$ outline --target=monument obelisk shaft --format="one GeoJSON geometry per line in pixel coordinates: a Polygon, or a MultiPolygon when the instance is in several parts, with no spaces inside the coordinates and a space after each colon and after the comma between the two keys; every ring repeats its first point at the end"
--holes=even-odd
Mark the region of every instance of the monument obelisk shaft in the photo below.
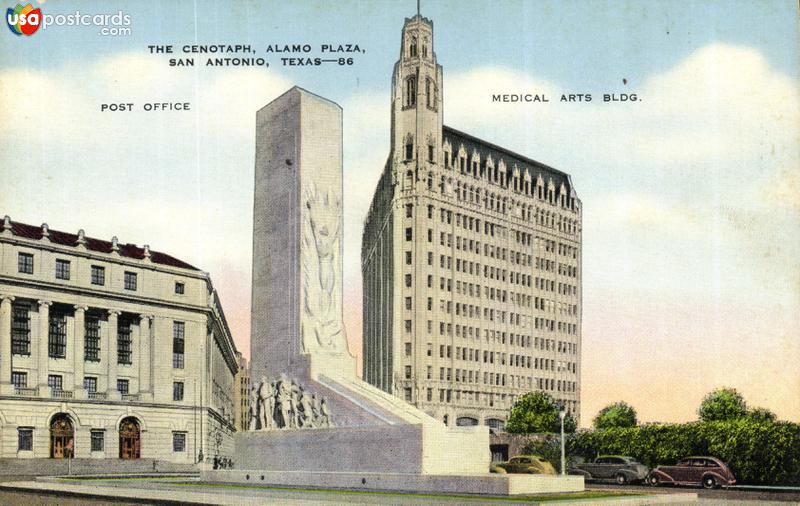
{"type": "Polygon", "coordinates": [[[274,378],[283,373],[305,375],[311,360],[335,368],[327,374],[355,372],[355,364],[347,349],[342,319],[342,109],[336,104],[299,88],[295,87],[257,112],[255,173],[251,352],[252,376],[256,382],[262,377],[274,378]]]}

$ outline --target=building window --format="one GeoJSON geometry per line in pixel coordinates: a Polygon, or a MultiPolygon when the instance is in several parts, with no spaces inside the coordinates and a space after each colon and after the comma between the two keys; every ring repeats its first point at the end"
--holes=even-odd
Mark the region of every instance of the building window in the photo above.
{"type": "Polygon", "coordinates": [[[173,452],[184,452],[186,449],[186,432],[173,432],[173,452]]]}
{"type": "Polygon", "coordinates": [[[129,380],[127,379],[118,379],[117,382],[117,389],[121,394],[126,395],[129,393],[129,380]]]}
{"type": "Polygon", "coordinates": [[[132,363],[132,348],[131,325],[130,320],[124,319],[120,319],[118,323],[117,336],[117,363],[120,364],[128,365],[132,363]]]}
{"type": "Polygon", "coordinates": [[[413,156],[413,142],[409,139],[406,144],[405,147],[405,160],[409,161],[412,160],[413,156]]]}
{"type": "Polygon", "coordinates": [[[407,310],[411,310],[412,308],[412,297],[405,297],[405,309],[407,310]]]}
{"type": "Polygon", "coordinates": [[[12,309],[12,322],[11,337],[12,353],[20,355],[30,355],[30,325],[29,306],[22,304],[15,304],[12,309]]]}
{"type": "Polygon", "coordinates": [[[33,428],[25,428],[21,427],[17,429],[18,431],[18,451],[33,451],[33,428]]]}
{"type": "Polygon", "coordinates": [[[34,270],[33,263],[33,254],[19,252],[18,255],[18,272],[26,274],[33,274],[34,270]]]}
{"type": "Polygon", "coordinates": [[[173,401],[183,401],[184,397],[184,382],[173,382],[173,401]]]}
{"type": "Polygon", "coordinates": [[[405,230],[405,237],[406,241],[411,241],[412,239],[412,229],[411,227],[407,227],[405,230]]]}
{"type": "Polygon", "coordinates": [[[66,354],[66,318],[64,314],[55,313],[50,315],[49,321],[48,349],[50,358],[65,358],[66,354]]]}
{"type": "Polygon", "coordinates": [[[406,107],[411,107],[415,106],[416,102],[416,79],[413,75],[406,80],[406,107]]]}
{"type": "Polygon", "coordinates": [[[410,288],[412,285],[412,278],[411,274],[406,274],[405,277],[405,286],[410,288]]]}
{"type": "Polygon", "coordinates": [[[63,391],[63,377],[60,375],[48,375],[48,387],[53,391],[63,391]]]}
{"type": "Polygon", "coordinates": [[[412,328],[412,321],[410,320],[405,320],[404,324],[405,330],[406,332],[410,333],[412,328]]]}
{"type": "Polygon", "coordinates": [[[412,389],[410,388],[405,388],[404,391],[404,397],[407,402],[411,402],[412,400],[412,389]]]}
{"type": "Polygon", "coordinates": [[[91,452],[104,452],[104,439],[105,431],[100,429],[91,429],[91,452]]]}
{"type": "Polygon", "coordinates": [[[105,268],[101,266],[91,265],[91,284],[96,285],[103,286],[105,283],[105,268]]]}
{"type": "Polygon", "coordinates": [[[412,218],[413,216],[413,204],[407,204],[405,207],[405,217],[408,218],[412,218]]]}
{"type": "Polygon", "coordinates": [[[27,373],[23,372],[13,371],[11,374],[11,382],[15,389],[27,388],[27,373]]]}
{"type": "Polygon", "coordinates": [[[68,280],[70,279],[70,261],[60,259],[56,259],[55,268],[55,276],[57,279],[68,280]]]}
{"type": "Polygon", "coordinates": [[[127,272],[127,270],[124,274],[124,289],[132,291],[137,291],[137,274],[132,272],[127,272]]]}
{"type": "Polygon", "coordinates": [[[428,160],[430,163],[434,163],[435,159],[434,158],[434,147],[433,145],[429,145],[428,148],[428,160]]]}
{"type": "Polygon", "coordinates": [[[97,392],[97,377],[84,377],[83,386],[87,393],[93,393],[97,392]]]}
{"type": "Polygon", "coordinates": [[[175,286],[174,290],[176,294],[180,294],[181,295],[185,293],[185,284],[181,282],[175,282],[175,286]]]}
{"type": "Polygon", "coordinates": [[[405,261],[406,265],[411,265],[412,263],[412,252],[410,251],[406,251],[405,254],[405,261]]]}
{"type": "Polygon", "coordinates": [[[100,362],[100,326],[99,317],[95,315],[87,315],[85,322],[85,332],[84,355],[85,361],[100,362]]]}
{"type": "Polygon", "coordinates": [[[405,345],[405,355],[407,356],[411,356],[412,352],[412,345],[410,342],[406,342],[405,345]]]}
{"type": "Polygon", "coordinates": [[[412,374],[412,370],[410,365],[406,366],[405,367],[405,379],[411,379],[412,374]]]}
{"type": "Polygon", "coordinates": [[[173,322],[173,368],[180,369],[184,369],[184,350],[185,328],[185,322],[173,322]]]}

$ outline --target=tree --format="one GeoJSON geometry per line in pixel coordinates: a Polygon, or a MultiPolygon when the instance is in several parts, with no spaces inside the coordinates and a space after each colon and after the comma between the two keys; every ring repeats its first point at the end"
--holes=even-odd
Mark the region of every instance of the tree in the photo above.
{"type": "Polygon", "coordinates": [[[618,428],[633,427],[637,425],[637,418],[635,409],[626,403],[621,401],[607,406],[602,409],[593,420],[593,424],[595,428],[600,430],[610,428],[618,428]]]}
{"type": "Polygon", "coordinates": [[[751,420],[758,423],[763,423],[774,422],[777,420],[777,416],[771,411],[769,409],[757,407],[753,409],[748,412],[747,417],[751,420]]]}
{"type": "MultiPolygon", "coordinates": [[[[529,392],[521,397],[513,406],[505,429],[510,433],[533,433],[560,432],[559,407],[549,395],[543,392],[529,392]]],[[[565,432],[575,432],[576,422],[570,414],[564,419],[565,432]]]]}
{"type": "Polygon", "coordinates": [[[703,421],[720,421],[733,420],[747,416],[747,406],[741,394],[733,388],[719,388],[707,394],[704,398],[698,410],[699,417],[703,421]]]}

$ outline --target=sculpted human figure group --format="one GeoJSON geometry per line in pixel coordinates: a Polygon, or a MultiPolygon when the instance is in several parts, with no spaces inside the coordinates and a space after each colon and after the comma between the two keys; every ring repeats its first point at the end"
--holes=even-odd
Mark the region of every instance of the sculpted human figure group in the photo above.
{"type": "Polygon", "coordinates": [[[263,376],[259,384],[251,389],[250,402],[250,413],[249,430],[268,430],[290,428],[321,428],[333,426],[331,417],[326,400],[304,391],[302,386],[282,374],[277,380],[270,382],[263,376]]]}

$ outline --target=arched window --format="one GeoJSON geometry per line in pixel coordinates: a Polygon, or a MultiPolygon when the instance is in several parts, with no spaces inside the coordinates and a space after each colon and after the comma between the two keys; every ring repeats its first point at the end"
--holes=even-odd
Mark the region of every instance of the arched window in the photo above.
{"type": "Polygon", "coordinates": [[[406,106],[411,107],[415,106],[416,102],[416,93],[417,95],[416,86],[416,76],[412,76],[406,79],[406,106]]]}
{"type": "Polygon", "coordinates": [[[416,57],[417,55],[417,41],[416,37],[412,36],[411,39],[409,49],[409,56],[412,57],[416,57]]]}
{"type": "Polygon", "coordinates": [[[405,161],[409,161],[413,159],[413,152],[414,148],[413,137],[414,136],[408,135],[406,139],[405,148],[405,161]]]}

